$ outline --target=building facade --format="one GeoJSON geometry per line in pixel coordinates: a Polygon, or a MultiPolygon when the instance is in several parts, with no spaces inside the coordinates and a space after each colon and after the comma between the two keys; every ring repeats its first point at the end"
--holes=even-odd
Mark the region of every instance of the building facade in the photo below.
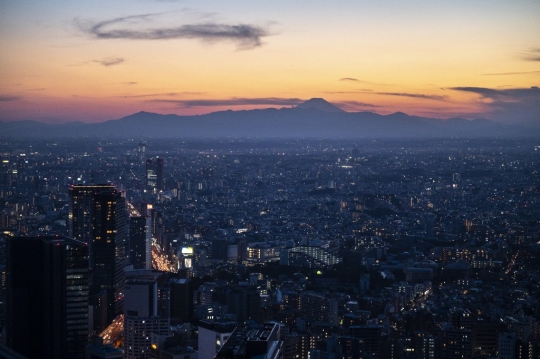
{"type": "Polygon", "coordinates": [[[89,296],[88,279],[88,246],[81,242],[66,238],[56,237],[7,237],[7,259],[6,282],[7,286],[6,343],[8,347],[30,358],[85,358],[85,346],[88,342],[88,300],[89,296]]]}
{"type": "Polygon", "coordinates": [[[129,218],[129,254],[130,264],[132,264],[134,269],[151,269],[152,265],[151,260],[151,247],[152,243],[151,222],[151,218],[144,216],[135,216],[129,218]]]}
{"type": "Polygon", "coordinates": [[[147,188],[151,189],[158,192],[164,189],[164,162],[163,158],[155,158],[157,159],[150,158],[146,160],[146,184],[147,188]]]}

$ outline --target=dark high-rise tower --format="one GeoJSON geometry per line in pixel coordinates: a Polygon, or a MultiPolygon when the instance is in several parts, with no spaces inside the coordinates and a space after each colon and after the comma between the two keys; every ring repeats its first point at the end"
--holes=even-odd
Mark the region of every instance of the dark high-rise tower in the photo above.
{"type": "Polygon", "coordinates": [[[95,194],[94,218],[93,222],[94,228],[94,236],[92,252],[94,259],[94,264],[92,268],[92,292],[97,293],[103,290],[107,291],[107,321],[110,322],[117,316],[123,313],[123,294],[125,278],[124,272],[125,262],[126,220],[125,199],[117,192],[112,193],[105,191],[95,194]]]}
{"type": "Polygon", "coordinates": [[[163,190],[163,185],[164,181],[163,170],[164,163],[163,158],[156,158],[155,161],[150,157],[146,162],[146,186],[149,188],[154,189],[158,191],[163,190]]]}
{"type": "Polygon", "coordinates": [[[8,158],[1,158],[0,156],[0,183],[7,184],[5,185],[10,185],[11,183],[11,174],[12,174],[10,162],[8,158]]]}
{"type": "Polygon", "coordinates": [[[163,190],[164,188],[164,159],[162,158],[157,158],[156,160],[157,174],[157,190],[163,190]]]}
{"type": "Polygon", "coordinates": [[[171,298],[170,317],[187,322],[193,320],[194,313],[193,296],[193,285],[190,279],[170,279],[170,294],[171,298]]]}
{"type": "Polygon", "coordinates": [[[17,181],[17,185],[20,186],[23,184],[26,173],[27,163],[28,163],[25,157],[19,157],[17,161],[17,175],[16,179],[17,181]]]}
{"type": "Polygon", "coordinates": [[[91,275],[90,286],[91,294],[96,295],[101,292],[106,291],[107,323],[111,323],[113,319],[123,311],[122,305],[123,299],[126,232],[126,218],[125,201],[114,185],[70,185],[69,189],[71,198],[70,215],[70,235],[89,244],[90,271],[91,275]]]}
{"type": "Polygon", "coordinates": [[[88,246],[81,242],[66,238],[50,237],[8,237],[7,242],[6,298],[7,296],[6,344],[16,351],[30,358],[85,358],[84,350],[88,342],[88,246]]]}
{"type": "Polygon", "coordinates": [[[94,220],[93,213],[95,201],[95,194],[103,192],[116,193],[116,186],[107,184],[102,184],[98,185],[70,185],[68,189],[70,197],[69,218],[69,236],[75,239],[89,244],[90,267],[93,267],[93,253],[92,249],[94,240],[93,233],[93,222],[94,220]]]}
{"type": "Polygon", "coordinates": [[[129,236],[130,262],[133,265],[134,269],[151,269],[151,243],[152,237],[151,218],[144,216],[137,216],[133,217],[130,217],[130,232],[129,236]]]}

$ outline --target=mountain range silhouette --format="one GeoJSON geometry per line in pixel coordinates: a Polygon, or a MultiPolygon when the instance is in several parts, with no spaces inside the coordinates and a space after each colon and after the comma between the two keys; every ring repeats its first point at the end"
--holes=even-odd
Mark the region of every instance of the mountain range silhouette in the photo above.
{"type": "Polygon", "coordinates": [[[540,137],[540,130],[511,125],[502,124],[483,119],[468,120],[461,118],[454,118],[446,120],[408,115],[402,112],[385,115],[369,112],[347,112],[321,98],[313,98],[292,108],[247,110],[235,111],[230,110],[192,116],[166,115],[142,111],[119,119],[92,124],[77,122],[54,125],[31,121],[0,122],[0,138],[77,138],[88,137],[111,138],[144,138],[148,137],[196,139],[201,138],[345,138],[446,138],[450,137],[473,138],[485,138],[540,137]]]}

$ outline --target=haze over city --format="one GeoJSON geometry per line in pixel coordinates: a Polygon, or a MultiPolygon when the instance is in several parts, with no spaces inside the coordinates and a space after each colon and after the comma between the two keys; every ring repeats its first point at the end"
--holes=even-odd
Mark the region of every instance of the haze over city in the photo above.
{"type": "Polygon", "coordinates": [[[462,1],[444,2],[422,1],[311,1],[233,2],[199,1],[38,1],[24,2],[7,0],[0,4],[0,121],[35,120],[51,123],[72,122],[100,122],[123,117],[139,111],[184,115],[202,114],[223,110],[292,107],[312,97],[321,97],[349,112],[364,111],[389,114],[400,111],[412,115],[445,119],[455,117],[492,119],[499,122],[537,124],[539,114],[540,42],[540,4],[536,1],[462,1]]]}

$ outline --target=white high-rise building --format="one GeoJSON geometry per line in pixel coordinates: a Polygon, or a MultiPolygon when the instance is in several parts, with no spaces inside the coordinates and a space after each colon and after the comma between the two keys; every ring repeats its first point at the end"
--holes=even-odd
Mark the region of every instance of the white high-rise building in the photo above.
{"type": "Polygon", "coordinates": [[[157,285],[156,281],[150,280],[140,280],[135,279],[127,281],[125,288],[124,309],[124,358],[129,359],[144,359],[149,357],[150,348],[152,343],[152,333],[156,334],[165,335],[169,335],[169,319],[158,317],[158,304],[157,285]]]}

